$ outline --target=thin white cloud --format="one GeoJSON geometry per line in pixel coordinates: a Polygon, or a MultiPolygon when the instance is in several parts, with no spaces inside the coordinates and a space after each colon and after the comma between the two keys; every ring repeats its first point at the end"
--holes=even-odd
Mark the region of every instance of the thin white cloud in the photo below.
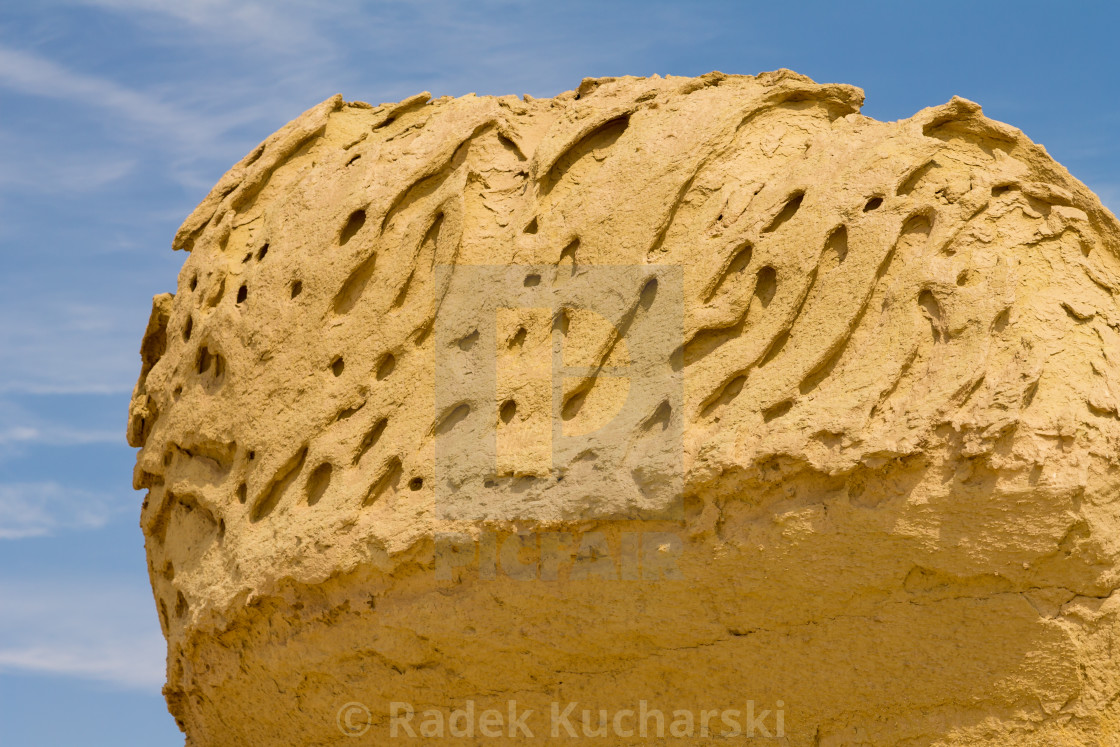
{"type": "Polygon", "coordinates": [[[63,531],[96,529],[102,527],[115,515],[121,513],[129,507],[129,501],[108,494],[67,487],[52,481],[0,484],[0,540],[12,540],[53,535],[63,531]]]}
{"type": "Polygon", "coordinates": [[[4,134],[0,133],[0,146],[4,146],[0,153],[6,167],[0,173],[0,190],[18,190],[24,194],[35,192],[47,194],[70,193],[90,193],[131,176],[139,163],[136,159],[127,157],[106,158],[86,153],[77,153],[66,159],[45,157],[36,145],[23,143],[24,149],[2,143],[4,134]]]}
{"type": "Polygon", "coordinates": [[[74,446],[98,444],[114,444],[119,445],[123,443],[123,426],[116,428],[76,427],[71,423],[58,422],[44,417],[22,406],[16,401],[0,397],[0,447],[7,447],[0,451],[0,461],[19,453],[20,446],[74,446]]]}
{"type": "Polygon", "coordinates": [[[151,23],[173,24],[180,33],[184,25],[213,38],[242,46],[249,45],[288,52],[313,47],[327,47],[330,43],[317,32],[317,19],[333,15],[342,10],[342,3],[319,3],[278,0],[263,2],[251,0],[72,0],[77,4],[126,15],[132,20],[151,23]]]}
{"type": "MultiPolygon", "coordinates": [[[[259,139],[302,111],[335,92],[317,76],[335,53],[329,48],[298,55],[299,45],[293,41],[272,54],[250,54],[222,75],[210,72],[144,90],[64,65],[46,55],[0,43],[0,90],[6,89],[23,96],[64,102],[75,118],[105,131],[95,151],[64,153],[69,143],[54,143],[48,148],[35,141],[36,133],[25,133],[24,139],[33,143],[15,153],[4,154],[7,166],[0,178],[0,190],[32,188],[41,192],[78,191],[92,189],[136,174],[143,159],[153,158],[162,165],[163,175],[191,191],[205,193],[222,172],[259,142],[258,135],[246,136],[246,131],[259,133],[259,139]],[[257,73],[264,68],[271,72],[271,77],[262,80],[257,73]],[[205,171],[206,177],[191,177],[196,171],[205,171]]],[[[169,43],[182,43],[185,50],[197,51],[202,30],[184,35],[181,23],[169,35],[169,43]],[[195,38],[193,46],[184,38],[195,38]]],[[[242,28],[229,17],[223,27],[214,17],[215,28],[242,28]]]]}
{"type": "Polygon", "coordinates": [[[100,430],[79,429],[53,424],[43,425],[22,425],[0,426],[0,446],[24,444],[31,445],[63,446],[99,444],[123,444],[123,432],[100,430]]]}
{"type": "Polygon", "coordinates": [[[181,142],[201,145],[216,134],[212,125],[155,97],[129,88],[108,79],[72,70],[42,56],[0,45],[0,86],[28,95],[80,103],[86,106],[107,110],[132,123],[141,125],[153,132],[171,135],[181,142]]]}
{"type": "Polygon", "coordinates": [[[0,304],[0,348],[5,354],[0,357],[0,394],[18,392],[39,394],[116,393],[131,391],[140,367],[139,344],[148,310],[144,308],[58,302],[48,298],[19,306],[0,304]]]}
{"type": "Polygon", "coordinates": [[[80,583],[69,579],[45,578],[31,580],[0,579],[0,671],[60,675],[105,682],[124,688],[158,691],[164,680],[165,647],[149,590],[142,584],[131,584],[111,579],[98,579],[80,583]]]}
{"type": "Polygon", "coordinates": [[[109,154],[92,152],[65,142],[56,142],[49,148],[43,148],[41,133],[29,130],[21,131],[13,128],[0,131],[0,160],[5,164],[0,173],[0,189],[18,190],[23,194],[35,192],[50,194],[94,191],[130,176],[136,169],[138,161],[132,154],[124,153],[109,154]]]}

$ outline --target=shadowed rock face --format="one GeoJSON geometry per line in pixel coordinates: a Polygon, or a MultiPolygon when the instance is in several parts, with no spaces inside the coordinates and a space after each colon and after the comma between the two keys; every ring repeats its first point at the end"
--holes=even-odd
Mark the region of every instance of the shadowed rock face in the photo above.
{"type": "Polygon", "coordinates": [[[175,247],[189,252],[174,295],[157,296],[142,347],[143,366],[130,409],[129,443],[141,447],[133,483],[148,492],[142,515],[153,589],[169,648],[167,700],[190,745],[347,744],[388,742],[392,702],[410,704],[418,737],[426,708],[447,718],[474,702],[473,744],[508,734],[508,702],[532,712],[518,741],[551,742],[553,702],[582,737],[615,744],[650,742],[659,724],[626,711],[661,710],[668,742],[748,730],[747,701],[778,744],[1095,744],[1120,732],[1117,598],[1120,405],[1120,226],[1093,194],[1017,130],[989,120],[962,98],[891,124],[860,116],[861,91],[781,71],[752,76],[591,79],[554,99],[421,96],[377,108],[332,97],[277,132],[229,172],[177,233],[175,247]],[[476,714],[493,707],[506,719],[483,730],[476,714]]]}

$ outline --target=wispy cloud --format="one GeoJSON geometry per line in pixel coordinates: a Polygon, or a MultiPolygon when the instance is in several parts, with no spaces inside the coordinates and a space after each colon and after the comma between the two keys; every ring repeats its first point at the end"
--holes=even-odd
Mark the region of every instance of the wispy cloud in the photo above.
{"type": "Polygon", "coordinates": [[[37,425],[17,425],[5,426],[0,423],[0,446],[24,444],[31,445],[64,446],[98,444],[120,444],[124,437],[119,431],[79,429],[57,424],[37,425]]]}
{"type": "Polygon", "coordinates": [[[261,47],[291,52],[309,48],[329,46],[328,40],[318,32],[316,19],[339,13],[347,3],[317,3],[280,0],[261,2],[254,0],[72,0],[77,4],[123,14],[140,23],[173,23],[181,32],[184,25],[191,29],[225,41],[242,45],[251,44],[261,47]]]}
{"type": "Polygon", "coordinates": [[[149,591],[142,586],[100,579],[85,584],[63,579],[7,580],[0,579],[0,672],[16,671],[77,677],[105,682],[126,688],[158,691],[164,680],[165,646],[149,591]]]}
{"type": "Polygon", "coordinates": [[[34,397],[0,397],[0,463],[14,458],[18,459],[27,456],[30,448],[81,446],[108,444],[124,447],[123,425],[124,396],[116,395],[111,398],[114,405],[111,418],[107,423],[102,397],[95,395],[92,401],[87,394],[64,398],[65,405],[57,401],[45,403],[34,397]]]}
{"type": "Polygon", "coordinates": [[[0,189],[17,189],[23,193],[36,192],[49,194],[91,192],[128,177],[135,171],[139,161],[134,157],[89,152],[60,143],[48,151],[42,148],[39,133],[14,132],[0,130],[0,158],[6,166],[0,171],[0,189]]]}
{"type": "Polygon", "coordinates": [[[16,307],[0,303],[0,349],[5,352],[0,358],[0,394],[14,392],[45,394],[54,393],[109,393],[130,391],[139,369],[138,347],[148,309],[97,305],[93,303],[57,302],[39,297],[33,304],[16,307]],[[133,319],[126,319],[131,312],[133,319]]]}
{"type": "Polygon", "coordinates": [[[31,188],[45,192],[90,189],[135,174],[140,163],[145,162],[144,176],[151,179],[155,173],[195,193],[205,193],[221,173],[272,131],[308,107],[336,92],[322,73],[337,53],[334,47],[316,38],[306,12],[283,13],[281,8],[257,4],[223,13],[216,3],[186,4],[181,8],[170,3],[120,1],[89,3],[128,14],[132,6],[151,9],[153,18],[162,19],[167,48],[178,47],[181,55],[196,54],[200,48],[212,47],[201,57],[197,74],[172,86],[161,76],[143,84],[122,82],[137,76],[129,70],[99,75],[61,62],[57,56],[0,42],[0,87],[26,98],[55,101],[65,106],[73,120],[96,131],[96,149],[53,136],[48,147],[40,133],[24,133],[28,146],[5,154],[6,167],[0,179],[0,190],[31,188]],[[244,45],[236,38],[250,28],[260,32],[256,42],[244,45]],[[185,13],[192,22],[185,27],[180,15],[185,13]],[[261,78],[260,70],[270,70],[270,77],[261,78]]]}
{"type": "Polygon", "coordinates": [[[130,501],[107,494],[66,487],[54,481],[0,484],[0,541],[52,535],[63,531],[96,529],[102,527],[114,516],[129,508],[130,501]]]}
{"type": "Polygon", "coordinates": [[[86,106],[107,110],[129,122],[145,126],[151,131],[172,135],[182,142],[200,145],[215,134],[211,125],[191,114],[150,95],[131,89],[108,79],[69,69],[45,57],[0,44],[0,85],[27,95],[81,103],[86,106]]]}

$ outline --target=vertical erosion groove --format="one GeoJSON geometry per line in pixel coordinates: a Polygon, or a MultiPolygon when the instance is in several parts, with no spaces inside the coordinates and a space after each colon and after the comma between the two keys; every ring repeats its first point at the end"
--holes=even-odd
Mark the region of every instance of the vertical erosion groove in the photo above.
{"type": "Polygon", "coordinates": [[[599,151],[606,150],[615,144],[629,126],[630,115],[626,114],[612,119],[600,125],[581,138],[556,159],[543,180],[542,192],[547,195],[580,160],[599,151]]]}
{"type": "Polygon", "coordinates": [[[775,216],[767,227],[763,229],[762,233],[770,233],[776,231],[788,222],[796,215],[800,208],[805,196],[805,191],[799,191],[792,194],[787,200],[780,212],[775,216]]]}
{"type": "Polygon", "coordinates": [[[254,505],[250,513],[250,520],[255,523],[270,515],[276,508],[284,494],[296,480],[304,465],[309,447],[304,446],[285,463],[275,474],[269,482],[254,505]]]}
{"type": "Polygon", "coordinates": [[[384,495],[389,489],[397,489],[403,470],[402,460],[398,457],[392,457],[372,484],[363,501],[363,506],[368,506],[374,503],[384,495]]]}
{"type": "Polygon", "coordinates": [[[380,418],[363,437],[352,461],[352,465],[357,465],[367,452],[375,446],[384,432],[388,422],[387,418],[380,418]]]}

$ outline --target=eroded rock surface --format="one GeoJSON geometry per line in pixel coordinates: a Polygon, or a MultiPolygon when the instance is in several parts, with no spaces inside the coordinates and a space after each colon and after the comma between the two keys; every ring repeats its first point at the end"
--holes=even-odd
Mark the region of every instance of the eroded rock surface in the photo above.
{"type": "MultiPolygon", "coordinates": [[[[626,708],[695,713],[693,733],[665,743],[702,743],[701,710],[747,709],[783,711],[781,744],[1106,744],[1120,733],[1118,450],[1120,426],[1120,226],[1094,195],[1019,131],[988,119],[962,98],[889,124],[859,115],[863,92],[782,71],[755,76],[592,79],[555,99],[421,96],[379,107],[332,98],[300,116],[235,165],[177,233],[175,247],[189,252],[174,295],[158,296],[142,348],[143,367],[130,412],[152,585],[169,648],[167,700],[190,745],[388,744],[392,701],[427,710],[531,708],[532,741],[551,742],[551,704],[607,718],[602,743],[644,742],[626,708]]],[[[459,743],[493,743],[478,729],[459,743]]],[[[731,730],[716,716],[708,735],[731,730]]]]}

